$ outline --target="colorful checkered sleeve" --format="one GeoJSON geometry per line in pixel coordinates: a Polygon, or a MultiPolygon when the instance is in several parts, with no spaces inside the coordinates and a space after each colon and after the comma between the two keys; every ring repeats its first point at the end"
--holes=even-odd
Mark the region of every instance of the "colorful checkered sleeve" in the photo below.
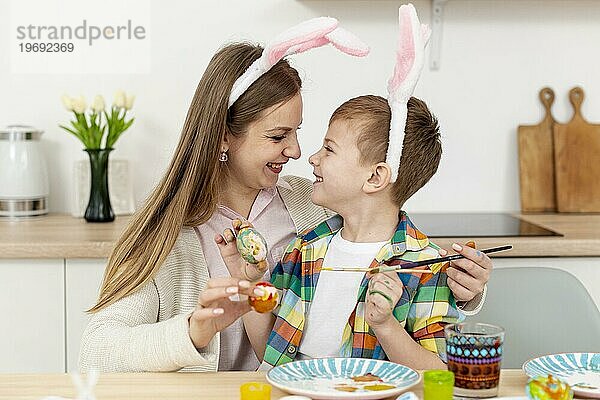
{"type": "Polygon", "coordinates": [[[438,354],[443,361],[446,362],[446,354],[444,332],[444,328],[447,324],[459,322],[464,318],[458,310],[450,289],[447,284],[447,273],[444,271],[433,275],[423,275],[420,279],[419,285],[410,306],[406,323],[405,328],[415,341],[425,348],[438,354]]]}
{"type": "Polygon", "coordinates": [[[301,337],[301,330],[303,326],[303,316],[302,301],[300,297],[302,283],[301,278],[301,267],[302,257],[301,250],[303,241],[300,236],[290,243],[282,259],[276,266],[272,274],[271,282],[280,292],[281,303],[273,312],[276,317],[276,321],[269,337],[263,360],[263,366],[274,366],[291,361],[295,358],[295,347],[291,347],[294,351],[289,352],[290,344],[295,343],[298,347],[301,337]]]}

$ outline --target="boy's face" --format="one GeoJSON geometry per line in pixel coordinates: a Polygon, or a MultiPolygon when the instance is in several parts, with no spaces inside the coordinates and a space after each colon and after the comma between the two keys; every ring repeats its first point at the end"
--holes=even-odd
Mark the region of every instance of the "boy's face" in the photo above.
{"type": "Polygon", "coordinates": [[[371,176],[371,172],[369,166],[361,166],[359,160],[360,154],[356,142],[358,134],[349,120],[336,120],[329,126],[321,148],[318,152],[309,157],[309,162],[313,167],[313,173],[316,179],[313,185],[313,192],[311,198],[314,203],[328,208],[338,213],[353,209],[353,204],[357,204],[361,197],[363,185],[371,176]]]}

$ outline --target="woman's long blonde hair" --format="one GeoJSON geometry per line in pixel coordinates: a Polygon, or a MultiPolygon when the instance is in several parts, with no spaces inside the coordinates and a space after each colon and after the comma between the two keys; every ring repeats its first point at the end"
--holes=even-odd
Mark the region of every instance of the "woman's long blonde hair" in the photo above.
{"type": "Polygon", "coordinates": [[[96,312],[134,292],[152,279],[172,249],[182,228],[186,226],[197,226],[207,221],[215,211],[220,193],[220,185],[226,173],[225,163],[219,161],[220,147],[226,132],[235,136],[243,135],[249,124],[259,119],[264,110],[292,98],[300,92],[301,81],[296,70],[283,59],[258,80],[228,109],[228,98],[234,82],[262,53],[262,47],[243,43],[227,45],[212,57],[199,83],[191,103],[174,156],[165,175],[149,197],[143,207],[133,218],[117,242],[109,258],[97,304],[88,311],[96,312]]]}

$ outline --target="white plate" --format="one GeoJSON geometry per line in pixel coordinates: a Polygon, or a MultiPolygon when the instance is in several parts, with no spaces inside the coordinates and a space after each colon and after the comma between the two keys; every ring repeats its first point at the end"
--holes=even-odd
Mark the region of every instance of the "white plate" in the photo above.
{"type": "Polygon", "coordinates": [[[559,379],[567,383],[572,387],[574,394],[586,397],[600,398],[600,353],[564,353],[544,356],[532,359],[524,363],[522,368],[525,373],[530,377],[544,376],[550,374],[559,379]]]}
{"type": "Polygon", "coordinates": [[[315,399],[380,399],[395,396],[420,382],[420,375],[415,371],[405,366],[387,361],[355,358],[323,358],[290,362],[276,367],[267,372],[266,378],[269,383],[282,390],[294,394],[302,395],[315,399]],[[378,376],[383,382],[358,383],[350,378],[366,375],[368,373],[378,376]],[[394,386],[389,389],[376,391],[365,389],[365,387],[379,383],[394,386]],[[341,391],[335,388],[340,386],[345,385],[357,388],[354,392],[341,391]]]}

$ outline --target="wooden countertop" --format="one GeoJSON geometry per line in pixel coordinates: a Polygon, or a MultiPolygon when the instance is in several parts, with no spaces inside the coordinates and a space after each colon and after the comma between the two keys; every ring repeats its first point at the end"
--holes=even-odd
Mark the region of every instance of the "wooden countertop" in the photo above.
{"type": "MultiPolygon", "coordinates": [[[[240,387],[242,383],[254,381],[267,383],[263,372],[219,372],[217,373],[156,373],[102,374],[96,387],[94,393],[98,399],[109,400],[120,400],[125,399],[138,400],[164,400],[168,399],[193,400],[199,399],[222,400],[240,399],[240,387]]],[[[22,375],[0,375],[0,400],[38,400],[43,397],[52,395],[70,398],[75,398],[77,394],[69,376],[65,374],[48,375],[40,374],[24,374],[22,375]]],[[[521,370],[502,370],[499,391],[499,396],[524,396],[527,377],[521,370]]],[[[273,386],[271,395],[271,399],[279,399],[287,394],[273,386]]],[[[411,389],[420,399],[423,395],[422,382],[411,389]]]]}
{"type": "Polygon", "coordinates": [[[108,257],[115,242],[129,221],[130,217],[116,217],[112,223],[88,223],[82,218],[77,218],[64,214],[49,214],[42,216],[16,220],[14,219],[0,220],[0,258],[41,258],[45,259],[68,258],[104,258],[108,257]]]}
{"type": "MultiPolygon", "coordinates": [[[[130,217],[117,217],[113,223],[86,223],[84,219],[76,218],[63,214],[51,214],[44,216],[21,220],[4,220],[0,218],[0,259],[22,258],[107,258],[113,245],[129,221],[130,217]]],[[[510,252],[497,253],[497,257],[596,256],[600,256],[600,214],[513,214],[513,215],[564,235],[560,237],[523,237],[475,238],[478,248],[485,248],[511,243],[514,247],[510,252]]],[[[433,242],[448,249],[452,242],[464,243],[471,238],[434,238],[433,242]]]]}

